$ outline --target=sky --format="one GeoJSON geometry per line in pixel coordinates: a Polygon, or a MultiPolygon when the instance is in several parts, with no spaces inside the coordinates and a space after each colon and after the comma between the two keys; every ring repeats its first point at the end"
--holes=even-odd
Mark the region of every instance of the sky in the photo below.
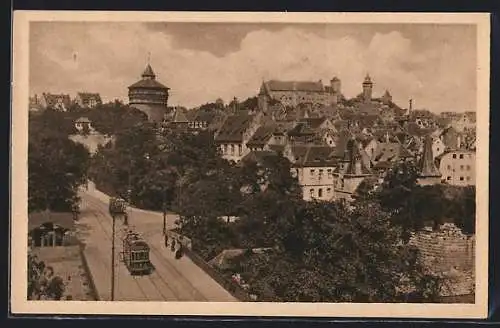
{"type": "Polygon", "coordinates": [[[374,96],[380,96],[388,89],[395,102],[402,107],[407,107],[409,98],[413,99],[414,107],[428,109],[434,112],[476,110],[476,27],[472,25],[398,24],[297,24],[271,23],[238,24],[224,23],[161,23],[49,22],[32,22],[30,28],[30,94],[55,93],[99,92],[105,102],[119,99],[127,101],[127,87],[137,81],[149,61],[159,81],[170,88],[169,105],[193,107],[221,98],[228,103],[233,97],[243,100],[258,93],[263,80],[323,81],[326,85],[334,75],[342,80],[342,93],[347,97],[354,97],[362,91],[361,84],[366,74],[370,74],[374,85],[374,96]]]}

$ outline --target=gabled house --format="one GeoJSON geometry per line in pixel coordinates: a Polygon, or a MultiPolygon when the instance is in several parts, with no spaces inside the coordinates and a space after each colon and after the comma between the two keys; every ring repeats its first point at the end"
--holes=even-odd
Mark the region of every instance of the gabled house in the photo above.
{"type": "Polygon", "coordinates": [[[57,94],[43,93],[41,98],[40,99],[40,105],[44,108],[51,108],[55,110],[63,111],[67,111],[71,105],[72,102],[70,96],[67,94],[57,94]]]}
{"type": "Polygon", "coordinates": [[[292,165],[292,174],[298,178],[298,181],[303,191],[303,197],[305,201],[318,200],[331,200],[334,196],[334,178],[333,173],[335,169],[338,159],[331,147],[314,145],[310,144],[306,145],[292,145],[288,144],[285,148],[283,155],[291,161],[292,165]]]}
{"type": "Polygon", "coordinates": [[[257,128],[255,132],[247,143],[246,145],[250,151],[258,151],[269,150],[269,146],[272,140],[274,131],[277,128],[273,125],[265,125],[257,128]]]}
{"type": "Polygon", "coordinates": [[[392,140],[386,140],[378,143],[375,155],[372,159],[373,166],[373,170],[378,172],[380,175],[384,175],[386,170],[390,169],[395,163],[402,161],[406,161],[414,157],[402,144],[396,141],[392,140]]]}
{"type": "Polygon", "coordinates": [[[75,101],[78,106],[82,108],[93,108],[97,106],[102,104],[102,100],[99,93],[78,92],[75,101]]]}
{"type": "Polygon", "coordinates": [[[217,132],[214,140],[221,150],[223,158],[231,161],[238,162],[247,154],[251,151],[247,146],[247,145],[258,128],[260,123],[260,119],[259,115],[238,114],[236,115],[231,115],[226,118],[221,127],[217,132]]]}

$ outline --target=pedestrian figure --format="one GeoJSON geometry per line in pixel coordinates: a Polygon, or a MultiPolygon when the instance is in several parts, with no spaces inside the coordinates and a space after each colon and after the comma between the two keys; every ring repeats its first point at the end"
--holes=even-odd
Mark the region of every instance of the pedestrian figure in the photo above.
{"type": "Polygon", "coordinates": [[[171,251],[175,251],[175,239],[173,239],[171,245],[171,251]]]}
{"type": "Polygon", "coordinates": [[[164,239],[165,247],[168,248],[168,235],[165,235],[164,239]]]}

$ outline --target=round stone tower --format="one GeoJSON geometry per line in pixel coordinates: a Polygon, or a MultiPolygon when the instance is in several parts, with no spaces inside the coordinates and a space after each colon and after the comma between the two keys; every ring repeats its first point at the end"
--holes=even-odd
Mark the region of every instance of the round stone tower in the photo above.
{"type": "Polygon", "coordinates": [[[153,122],[162,122],[166,113],[169,94],[169,88],[165,86],[156,80],[156,76],[150,64],[148,64],[145,69],[142,75],[142,79],[128,87],[129,105],[138,109],[147,114],[149,120],[153,122]]]}

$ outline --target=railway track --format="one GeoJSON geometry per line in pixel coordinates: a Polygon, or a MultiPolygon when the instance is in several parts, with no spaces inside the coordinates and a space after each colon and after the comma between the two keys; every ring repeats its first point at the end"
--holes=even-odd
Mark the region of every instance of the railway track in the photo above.
{"type": "MultiPolygon", "coordinates": [[[[149,275],[141,276],[133,276],[133,279],[137,285],[143,296],[149,300],[157,300],[158,297],[162,300],[169,300],[188,301],[208,301],[208,298],[198,291],[190,281],[184,277],[180,271],[171,263],[166,259],[163,258],[162,250],[150,242],[150,251],[156,260],[153,264],[161,267],[171,276],[176,277],[175,281],[168,282],[156,269],[149,275]]],[[[111,241],[112,221],[111,216],[107,213],[106,206],[99,200],[88,197],[83,197],[89,206],[103,217],[106,218],[105,222],[99,220],[99,216],[94,213],[93,218],[97,220],[108,240],[111,241]]]]}

